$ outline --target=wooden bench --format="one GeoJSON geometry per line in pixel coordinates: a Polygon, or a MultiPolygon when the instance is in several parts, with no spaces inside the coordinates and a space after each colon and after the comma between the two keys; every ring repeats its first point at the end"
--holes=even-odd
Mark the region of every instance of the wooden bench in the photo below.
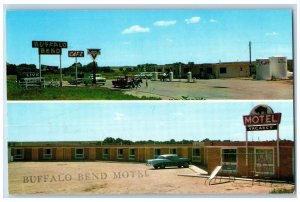
{"type": "Polygon", "coordinates": [[[19,81],[19,83],[21,86],[26,88],[26,89],[30,87],[41,87],[45,88],[45,78],[43,77],[33,77],[31,78],[23,78],[23,79],[19,81]]]}

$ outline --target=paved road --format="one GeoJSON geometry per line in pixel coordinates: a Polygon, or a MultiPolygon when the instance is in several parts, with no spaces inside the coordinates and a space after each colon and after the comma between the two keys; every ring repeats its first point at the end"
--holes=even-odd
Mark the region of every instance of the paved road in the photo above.
{"type": "MultiPolygon", "coordinates": [[[[264,81],[259,81],[248,78],[238,78],[236,79],[221,79],[199,80],[195,80],[195,82],[189,83],[185,79],[162,82],[163,81],[155,81],[147,80],[148,84],[148,88],[146,85],[146,80],[143,80],[142,86],[140,88],[128,89],[118,89],[127,94],[140,97],[144,96],[149,97],[156,97],[165,100],[228,100],[232,99],[237,100],[278,100],[293,99],[293,80],[264,81]]],[[[104,86],[100,85],[102,87],[113,89],[112,80],[108,80],[104,86]]],[[[62,86],[75,86],[64,82],[62,86]]],[[[85,87],[85,84],[80,86],[85,87]]]]}
{"type": "MultiPolygon", "coordinates": [[[[154,81],[148,80],[148,86],[147,88],[144,80],[141,88],[129,90],[124,90],[126,94],[129,94],[137,96],[158,97],[165,100],[180,99],[203,100],[201,99],[209,100],[213,99],[215,100],[224,99],[253,100],[262,99],[266,100],[289,99],[293,99],[293,80],[265,81],[259,81],[247,78],[240,78],[238,79],[221,79],[199,80],[193,83],[187,83],[186,79],[176,80],[169,82],[154,81]]],[[[113,88],[110,80],[108,80],[104,87],[113,88]]]]}

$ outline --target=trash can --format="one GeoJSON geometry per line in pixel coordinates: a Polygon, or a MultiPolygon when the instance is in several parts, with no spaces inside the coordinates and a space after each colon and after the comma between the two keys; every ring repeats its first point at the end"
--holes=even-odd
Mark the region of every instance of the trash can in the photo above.
{"type": "Polygon", "coordinates": [[[170,72],[169,75],[169,81],[171,82],[173,79],[173,72],[170,72]]]}
{"type": "Polygon", "coordinates": [[[158,79],[158,72],[154,72],[152,76],[154,81],[157,81],[158,79]]]}
{"type": "Polygon", "coordinates": [[[187,81],[188,83],[192,82],[192,74],[193,73],[189,72],[187,74],[187,81]]]}

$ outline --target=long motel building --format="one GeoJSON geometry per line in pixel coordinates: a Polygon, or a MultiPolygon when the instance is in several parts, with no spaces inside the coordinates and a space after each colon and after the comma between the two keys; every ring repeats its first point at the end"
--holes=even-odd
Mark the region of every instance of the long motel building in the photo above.
{"type": "Polygon", "coordinates": [[[231,142],[196,142],[192,144],[148,144],[138,145],[134,144],[130,145],[106,145],[99,142],[85,141],[87,142],[8,142],[8,163],[30,161],[112,161],[129,162],[144,162],[149,159],[153,159],[164,154],[176,154],[180,157],[189,158],[193,164],[198,165],[205,169],[210,173],[214,170],[216,166],[222,165],[222,175],[235,176],[237,177],[250,176],[255,172],[273,179],[293,180],[295,175],[295,149],[293,141],[280,141],[279,146],[277,141],[246,142],[241,141],[231,142]]]}

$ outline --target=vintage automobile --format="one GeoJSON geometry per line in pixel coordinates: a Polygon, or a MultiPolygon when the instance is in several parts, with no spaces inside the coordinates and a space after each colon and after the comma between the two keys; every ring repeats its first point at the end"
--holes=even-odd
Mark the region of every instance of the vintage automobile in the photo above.
{"type": "Polygon", "coordinates": [[[122,76],[118,78],[117,79],[112,81],[112,84],[114,88],[130,88],[141,87],[142,79],[132,76],[122,76]]]}
{"type": "Polygon", "coordinates": [[[183,167],[188,168],[191,161],[187,158],[181,158],[179,157],[175,154],[164,154],[166,155],[161,155],[159,156],[155,159],[150,159],[146,161],[146,165],[151,166],[152,166],[156,169],[159,168],[163,168],[171,166],[176,166],[179,168],[183,167]]]}
{"type": "Polygon", "coordinates": [[[134,76],[142,79],[151,79],[153,76],[152,77],[153,73],[149,72],[142,72],[134,76]]]}
{"type": "MultiPolygon", "coordinates": [[[[105,85],[106,81],[106,77],[105,79],[101,74],[96,74],[96,84],[100,84],[105,85]]],[[[93,83],[93,74],[90,74],[88,78],[84,80],[84,82],[86,85],[89,84],[93,83]]]]}

